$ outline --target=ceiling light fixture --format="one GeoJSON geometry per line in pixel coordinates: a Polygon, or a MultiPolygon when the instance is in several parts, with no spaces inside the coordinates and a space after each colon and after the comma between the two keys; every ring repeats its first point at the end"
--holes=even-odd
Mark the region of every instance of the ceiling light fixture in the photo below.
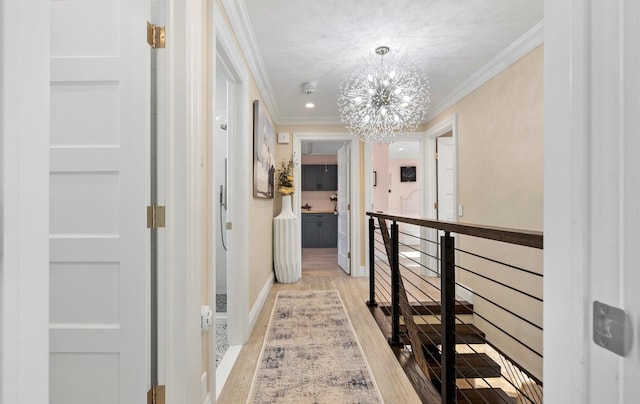
{"type": "Polygon", "coordinates": [[[382,46],[375,49],[375,53],[380,56],[379,60],[373,56],[363,59],[361,69],[352,73],[341,83],[339,96],[337,101],[343,123],[352,134],[359,137],[363,141],[373,143],[391,143],[397,140],[401,133],[414,130],[424,121],[430,100],[430,87],[428,79],[414,66],[402,58],[385,57],[390,47],[382,46]]]}
{"type": "Polygon", "coordinates": [[[314,103],[309,102],[305,104],[305,107],[311,109],[312,107],[313,109],[315,105],[314,104],[314,103]]]}

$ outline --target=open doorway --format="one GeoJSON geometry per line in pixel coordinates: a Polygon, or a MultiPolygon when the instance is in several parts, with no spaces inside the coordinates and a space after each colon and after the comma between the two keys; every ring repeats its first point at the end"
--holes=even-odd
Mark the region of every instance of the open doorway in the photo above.
{"type": "MultiPolygon", "coordinates": [[[[219,395],[256,318],[248,306],[249,302],[247,283],[248,275],[248,257],[246,253],[246,242],[248,238],[249,198],[243,187],[238,185],[243,183],[243,179],[250,177],[250,162],[252,158],[249,137],[243,135],[250,131],[251,114],[249,98],[249,75],[241,52],[233,38],[232,31],[215,4],[212,16],[215,22],[209,26],[215,27],[215,39],[209,52],[211,60],[209,66],[216,66],[208,72],[213,108],[209,112],[208,176],[209,215],[208,236],[209,266],[207,270],[207,300],[211,306],[216,306],[216,328],[226,328],[226,350],[222,359],[216,363],[218,333],[211,329],[203,350],[208,351],[207,371],[213,376],[208,377],[209,391],[219,395]],[[226,308],[223,300],[226,291],[226,308]]],[[[204,383],[206,379],[204,373],[202,377],[204,383]]]]}
{"type": "Polygon", "coordinates": [[[348,134],[330,134],[294,133],[293,152],[300,157],[300,164],[295,168],[296,188],[301,191],[294,194],[293,208],[296,214],[300,214],[302,230],[301,244],[302,248],[303,266],[315,260],[316,256],[328,265],[335,265],[351,276],[364,276],[364,269],[359,259],[352,259],[360,256],[359,244],[352,241],[352,235],[360,232],[358,181],[353,180],[359,178],[359,158],[360,146],[358,140],[348,134]]]}
{"type": "Polygon", "coordinates": [[[228,317],[227,313],[228,293],[227,280],[228,265],[227,254],[228,236],[226,226],[229,208],[227,191],[228,183],[228,161],[229,153],[228,144],[229,128],[228,111],[229,107],[228,94],[230,83],[222,63],[217,63],[216,70],[215,115],[213,129],[213,141],[216,145],[215,149],[214,164],[215,168],[214,189],[217,195],[214,202],[216,207],[215,212],[218,220],[215,231],[215,281],[216,323],[216,368],[220,364],[229,346],[228,333],[228,317]]]}
{"type": "MultiPolygon", "coordinates": [[[[344,184],[345,175],[344,158],[339,166],[338,152],[343,150],[345,141],[326,141],[306,140],[301,142],[300,168],[301,172],[300,196],[301,200],[301,240],[303,252],[303,260],[321,260],[324,265],[338,265],[338,223],[339,219],[338,204],[343,205],[349,193],[344,191],[344,185],[339,199],[338,184],[340,178],[344,184]]],[[[342,250],[348,249],[348,245],[343,239],[340,244],[342,250]]],[[[342,268],[349,274],[349,268],[343,264],[342,268]]],[[[343,251],[343,255],[348,254],[343,251]]]]}

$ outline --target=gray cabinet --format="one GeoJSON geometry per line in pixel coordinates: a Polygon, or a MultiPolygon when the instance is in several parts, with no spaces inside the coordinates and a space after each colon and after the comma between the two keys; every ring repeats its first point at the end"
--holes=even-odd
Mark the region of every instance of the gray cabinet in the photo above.
{"type": "Polygon", "coordinates": [[[306,213],[302,215],[302,248],[337,248],[337,216],[331,213],[323,214],[306,213]]]}
{"type": "Polygon", "coordinates": [[[302,191],[313,191],[317,190],[332,191],[337,190],[337,165],[302,165],[301,169],[302,191]]]}

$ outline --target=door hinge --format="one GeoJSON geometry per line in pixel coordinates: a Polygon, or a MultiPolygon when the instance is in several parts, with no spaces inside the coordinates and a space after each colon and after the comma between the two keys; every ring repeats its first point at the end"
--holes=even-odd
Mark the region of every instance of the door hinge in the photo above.
{"type": "Polygon", "coordinates": [[[438,152],[434,153],[434,157],[437,161],[438,157],[438,153],[436,153],[438,152]]]}
{"type": "Polygon", "coordinates": [[[152,205],[147,207],[147,228],[165,228],[165,206],[152,205]]]}
{"type": "Polygon", "coordinates": [[[165,399],[165,385],[155,385],[147,392],[147,404],[166,404],[165,399]]]}
{"type": "Polygon", "coordinates": [[[350,202],[347,206],[347,210],[350,211],[351,207],[350,202]]]}
{"type": "Polygon", "coordinates": [[[439,203],[434,203],[434,209],[436,209],[437,210],[439,205],[437,204],[439,203]]]}
{"type": "Polygon", "coordinates": [[[154,25],[147,21],[147,42],[153,49],[160,48],[165,48],[165,26],[158,26],[154,25]]]}
{"type": "Polygon", "coordinates": [[[347,258],[350,259],[351,259],[351,254],[349,251],[347,254],[347,258]]]}

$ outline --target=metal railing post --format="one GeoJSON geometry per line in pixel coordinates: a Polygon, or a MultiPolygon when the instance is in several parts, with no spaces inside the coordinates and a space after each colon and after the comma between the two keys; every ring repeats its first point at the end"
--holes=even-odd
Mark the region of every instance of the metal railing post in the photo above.
{"type": "Polygon", "coordinates": [[[375,225],[374,218],[370,216],[369,223],[369,300],[366,304],[370,307],[377,307],[377,303],[375,299],[375,225]]]}
{"type": "Polygon", "coordinates": [[[400,305],[399,301],[400,293],[400,282],[399,259],[399,245],[398,224],[394,221],[391,226],[391,287],[392,291],[391,300],[391,319],[392,333],[390,343],[392,345],[402,345],[400,337],[400,305]]]}
{"type": "Polygon", "coordinates": [[[454,239],[449,232],[445,232],[445,236],[441,236],[441,325],[442,340],[441,375],[442,386],[441,391],[442,403],[456,403],[456,379],[455,356],[455,250],[454,239]]]}

